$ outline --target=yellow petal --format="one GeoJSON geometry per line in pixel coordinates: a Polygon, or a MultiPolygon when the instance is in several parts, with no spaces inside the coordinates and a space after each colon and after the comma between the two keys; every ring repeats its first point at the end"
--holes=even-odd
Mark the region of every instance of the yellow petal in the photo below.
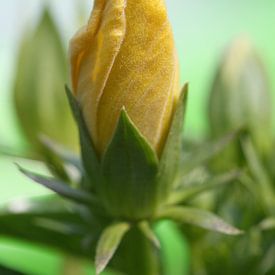
{"type": "Polygon", "coordinates": [[[74,91],[83,109],[84,116],[96,146],[98,142],[96,124],[97,106],[116,56],[119,50],[125,34],[126,23],[125,18],[125,0],[113,0],[111,1],[99,0],[95,2],[93,11],[90,19],[88,25],[80,30],[71,41],[70,46],[72,83],[74,91]]]}
{"type": "Polygon", "coordinates": [[[163,0],[128,0],[126,5],[126,0],[107,0],[103,1],[96,1],[93,13],[87,27],[81,30],[72,41],[71,45],[72,65],[72,80],[75,93],[83,109],[85,119],[96,147],[100,154],[104,152],[113,134],[121,110],[124,105],[131,119],[138,128],[160,155],[170,124],[175,100],[178,96],[178,62],[171,27],[168,19],[165,5],[163,0]]]}

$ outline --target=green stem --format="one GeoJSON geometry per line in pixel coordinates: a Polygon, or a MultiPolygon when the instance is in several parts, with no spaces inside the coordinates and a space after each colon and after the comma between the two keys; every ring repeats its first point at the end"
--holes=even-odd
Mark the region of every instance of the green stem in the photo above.
{"type": "Polygon", "coordinates": [[[151,243],[148,239],[146,239],[139,229],[133,228],[125,237],[120,246],[112,262],[112,267],[128,275],[161,275],[160,266],[159,255],[157,250],[151,243]]]}

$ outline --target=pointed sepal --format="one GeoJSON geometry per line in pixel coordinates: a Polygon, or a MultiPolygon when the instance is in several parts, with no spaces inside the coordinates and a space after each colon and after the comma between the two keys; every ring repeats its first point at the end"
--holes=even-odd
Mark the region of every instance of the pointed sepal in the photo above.
{"type": "Polygon", "coordinates": [[[143,221],[138,224],[138,227],[143,234],[156,248],[160,249],[160,242],[157,236],[154,232],[152,228],[150,226],[149,222],[145,221],[143,221]]]}
{"type": "Polygon", "coordinates": [[[77,102],[69,88],[66,85],[66,92],[70,106],[77,124],[78,126],[79,134],[81,149],[82,162],[86,173],[89,180],[83,181],[84,183],[88,183],[87,188],[90,189],[100,182],[99,163],[95,148],[88,130],[86,125],[80,108],[78,102],[77,102]]]}
{"type": "Polygon", "coordinates": [[[165,199],[168,195],[174,184],[175,179],[178,171],[181,151],[182,139],[182,133],[184,117],[186,107],[188,90],[188,85],[186,84],[183,88],[174,114],[168,136],[161,156],[160,163],[158,179],[159,187],[159,199],[161,200],[165,199]]]}
{"type": "Polygon", "coordinates": [[[99,192],[109,212],[114,216],[132,219],[142,219],[152,215],[155,208],[156,200],[156,193],[157,185],[156,178],[158,171],[158,159],[155,152],[144,137],[141,134],[130,119],[126,111],[122,109],[115,133],[103,157],[101,167],[104,180],[99,187],[99,192]]]}
{"type": "Polygon", "coordinates": [[[207,211],[191,207],[172,206],[164,208],[159,214],[159,218],[165,218],[172,219],[176,221],[181,223],[185,223],[197,226],[209,230],[218,232],[229,235],[238,235],[244,233],[238,229],[224,221],[219,217],[212,213],[207,211]]]}
{"type": "Polygon", "coordinates": [[[95,261],[96,269],[96,274],[99,275],[106,267],[114,255],[118,247],[124,236],[130,228],[130,224],[123,222],[118,222],[113,224],[112,224],[106,228],[105,229],[102,233],[99,239],[96,250],[96,257],[95,261]]]}
{"type": "Polygon", "coordinates": [[[73,201],[79,203],[89,205],[96,205],[96,199],[90,194],[84,191],[70,187],[68,184],[54,178],[52,178],[40,175],[27,170],[17,165],[20,172],[35,182],[40,184],[49,189],[53,191],[59,195],[65,198],[73,201]]]}

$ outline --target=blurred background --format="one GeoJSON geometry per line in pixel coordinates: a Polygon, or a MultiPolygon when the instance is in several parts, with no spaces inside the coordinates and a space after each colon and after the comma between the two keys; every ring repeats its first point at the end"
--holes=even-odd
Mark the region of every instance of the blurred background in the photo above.
{"type": "MultiPolygon", "coordinates": [[[[190,90],[185,129],[185,135],[199,140],[207,136],[208,128],[206,116],[207,112],[206,105],[210,87],[222,53],[230,41],[242,35],[248,37],[258,51],[265,65],[273,94],[273,102],[275,95],[275,18],[274,14],[275,6],[275,0],[242,0],[214,0],[210,1],[196,0],[167,0],[168,10],[173,27],[181,65],[181,82],[190,82],[190,90]]],[[[35,30],[45,7],[48,7],[61,35],[63,46],[67,51],[68,41],[79,27],[85,23],[89,15],[93,2],[89,0],[23,0],[0,1],[0,32],[1,36],[0,55],[0,144],[8,147],[21,149],[26,146],[26,142],[20,129],[13,102],[13,93],[17,71],[19,52],[24,37],[35,30]]],[[[17,265],[28,274],[40,275],[57,274],[63,264],[62,257],[49,251],[32,246],[28,246],[4,239],[0,239],[0,263],[12,266],[17,265]],[[28,264],[27,259],[32,259],[33,265],[28,264]],[[47,269],[41,269],[41,262],[47,269]]],[[[0,190],[0,204],[12,199],[36,195],[48,194],[43,188],[33,184],[18,173],[11,158],[0,157],[0,169],[1,173],[0,190]]]]}

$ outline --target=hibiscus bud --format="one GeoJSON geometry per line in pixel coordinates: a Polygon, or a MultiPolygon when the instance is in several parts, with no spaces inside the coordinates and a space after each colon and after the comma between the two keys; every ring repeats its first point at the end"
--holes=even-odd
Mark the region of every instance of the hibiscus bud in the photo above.
{"type": "Polygon", "coordinates": [[[81,107],[83,115],[97,152],[102,155],[113,136],[122,108],[124,107],[132,121],[140,132],[160,156],[168,133],[175,104],[179,96],[178,69],[178,62],[171,27],[168,19],[164,0],[96,0],[89,22],[73,38],[70,45],[71,71],[73,92],[81,107]]]}
{"type": "Polygon", "coordinates": [[[213,137],[220,136],[232,130],[244,127],[249,131],[255,147],[260,154],[264,155],[268,153],[272,144],[271,121],[271,95],[269,89],[265,70],[261,61],[248,40],[242,38],[235,41],[226,52],[222,60],[218,70],[216,76],[212,89],[209,104],[209,118],[213,137]]]}
{"type": "Polygon", "coordinates": [[[59,33],[52,17],[46,8],[37,27],[33,33],[28,33],[24,36],[19,53],[19,59],[17,67],[17,72],[15,80],[14,95],[15,106],[19,123],[33,150],[40,150],[38,135],[43,134],[58,142],[74,150],[78,150],[77,131],[66,99],[64,96],[64,82],[66,78],[67,71],[66,66],[66,56],[59,33]]]}

